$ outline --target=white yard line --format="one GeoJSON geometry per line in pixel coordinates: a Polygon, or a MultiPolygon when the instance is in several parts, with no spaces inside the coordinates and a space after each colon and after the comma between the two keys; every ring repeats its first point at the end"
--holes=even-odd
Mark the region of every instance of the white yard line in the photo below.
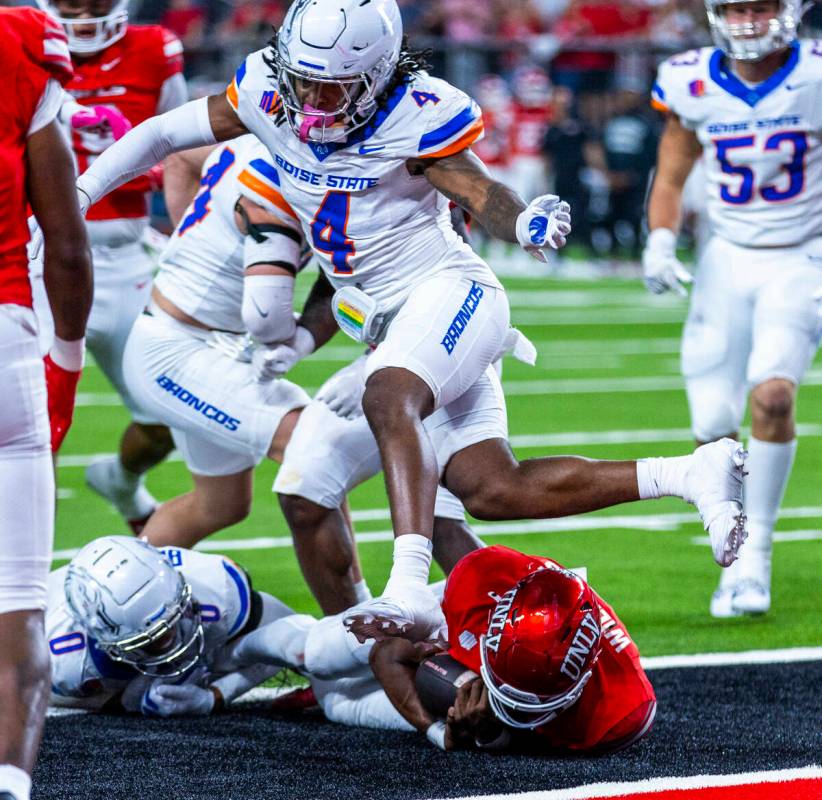
{"type": "Polygon", "coordinates": [[[606,782],[590,784],[574,788],[502,794],[466,796],[460,800],[589,800],[647,793],[732,786],[763,783],[775,783],[806,779],[817,779],[822,777],[822,768],[816,764],[800,768],[719,775],[677,776],[648,779],[630,782],[606,782]]]}
{"type": "MultiPolygon", "coordinates": [[[[561,394],[590,394],[605,395],[609,393],[675,391],[684,390],[684,382],[680,376],[656,376],[610,377],[520,380],[504,380],[503,385],[506,396],[561,394]]],[[[121,406],[122,402],[115,392],[82,392],[77,395],[76,406],[81,407],[96,407],[121,406]]],[[[810,369],[803,381],[803,386],[822,386],[822,368],[810,369]]],[[[309,394],[313,394],[319,387],[304,387],[309,394]]]]}
{"type": "MultiPolygon", "coordinates": [[[[693,436],[689,428],[667,428],[665,429],[637,429],[590,431],[578,431],[555,433],[512,435],[508,438],[512,446],[522,448],[553,447],[568,447],[659,442],[693,442],[693,436]]],[[[74,468],[85,467],[100,458],[110,457],[115,454],[102,452],[90,454],[62,455],[58,458],[58,468],[74,468]]],[[[797,425],[797,433],[800,438],[822,436],[822,424],[806,423],[797,425]]],[[[171,462],[182,462],[181,457],[175,450],[167,460],[171,462]]],[[[743,436],[747,436],[749,429],[743,429],[743,436]]],[[[356,514],[369,512],[354,512],[357,520],[356,514]]]]}
{"type": "Polygon", "coordinates": [[[822,647],[796,647],[770,650],[766,649],[736,652],[675,655],[641,658],[643,669],[654,670],[689,667],[700,667],[791,663],[822,660],[822,647]]]}
{"type": "MultiPolygon", "coordinates": [[[[665,532],[678,531],[683,524],[693,524],[699,521],[695,512],[663,514],[579,516],[545,520],[529,520],[518,522],[476,523],[472,526],[477,536],[495,536],[539,534],[553,532],[581,532],[616,529],[636,531],[665,532]]],[[[288,548],[292,546],[291,536],[259,537],[245,539],[208,539],[196,545],[195,549],[210,552],[224,552],[288,548]]],[[[822,506],[784,508],[780,513],[781,519],[815,517],[822,517],[822,506]]],[[[393,541],[394,535],[391,529],[356,533],[356,541],[361,544],[393,541]]],[[[355,512],[355,521],[390,519],[389,509],[385,508],[355,512]]],[[[78,547],[53,551],[54,560],[68,560],[79,552],[78,547]]],[[[702,537],[696,537],[693,541],[702,545],[702,537]]],[[[775,541],[779,541],[780,534],[776,534],[775,541]]]]}

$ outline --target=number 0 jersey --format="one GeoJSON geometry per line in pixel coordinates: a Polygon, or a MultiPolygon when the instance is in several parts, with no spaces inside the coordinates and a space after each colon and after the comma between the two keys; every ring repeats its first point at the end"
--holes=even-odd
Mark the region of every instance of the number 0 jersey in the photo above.
{"type": "Polygon", "coordinates": [[[183,311],[210,328],[240,333],[246,329],[241,314],[244,271],[244,238],[235,222],[234,207],[239,196],[246,197],[277,217],[282,225],[302,235],[295,212],[282,198],[276,180],[276,172],[269,153],[255,136],[245,135],[217,147],[206,160],[201,171],[201,189],[187,209],[162,254],[160,268],[154,283],[162,293],[183,311]]]}
{"type": "Polygon", "coordinates": [[[448,201],[422,176],[411,176],[406,167],[407,159],[440,157],[463,151],[483,133],[481,110],[468,96],[443,81],[421,74],[396,88],[369,122],[340,142],[302,143],[286,122],[275,124],[282,102],[272,85],[271,68],[264,62],[265,49],[247,56],[228,88],[226,96],[245,126],[265,144],[274,159],[281,193],[299,217],[308,242],[335,288],[354,284],[377,300],[383,309],[399,306],[415,283],[443,269],[455,269],[481,283],[500,286],[489,267],[459,238],[451,226],[448,201]]]}
{"type": "MultiPolygon", "coordinates": [[[[94,698],[101,706],[120,692],[140,674],[131,666],[113,661],[101,651],[70,614],[64,594],[64,582],[68,567],[64,566],[49,574],[46,630],[49,646],[51,666],[52,694],[60,698],[94,698]]],[[[228,641],[242,632],[252,617],[252,593],[247,574],[227,557],[168,547],[161,549],[173,566],[180,571],[191,586],[194,600],[199,604],[204,633],[203,665],[208,666],[211,659],[228,641]]]]}
{"type": "Polygon", "coordinates": [[[684,125],[695,132],[703,148],[707,183],[707,210],[714,233],[741,246],[794,246],[822,234],[822,150],[819,143],[822,132],[822,41],[800,41],[790,46],[785,63],[763,83],[750,86],[736,77],[721,49],[704,48],[675,56],[662,63],[651,95],[654,108],[675,113],[684,125]]]}
{"type": "MultiPolygon", "coordinates": [[[[612,608],[597,595],[601,613],[602,648],[591,677],[578,701],[549,722],[535,730],[552,748],[582,751],[621,749],[640,739],[649,731],[655,717],[656,701],[653,689],[640,664],[638,649],[612,608]]],[[[546,566],[564,567],[545,557],[527,555],[503,546],[495,545],[476,550],[461,559],[448,576],[442,605],[447,625],[450,656],[478,674],[480,670],[479,640],[487,632],[491,615],[501,597],[527,575],[546,566]]]]}

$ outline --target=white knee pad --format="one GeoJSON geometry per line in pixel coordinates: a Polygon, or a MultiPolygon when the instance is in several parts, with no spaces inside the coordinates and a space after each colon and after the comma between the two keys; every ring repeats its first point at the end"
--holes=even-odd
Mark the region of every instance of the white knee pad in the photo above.
{"type": "Polygon", "coordinates": [[[412,731],[413,727],[400,715],[370,671],[361,677],[347,678],[331,681],[318,681],[312,677],[311,684],[318,701],[327,717],[330,721],[345,725],[375,729],[412,731]]]}
{"type": "Polygon", "coordinates": [[[50,451],[26,457],[21,455],[0,460],[0,513],[2,520],[0,527],[0,613],[25,610],[42,610],[46,608],[48,575],[51,563],[54,516],[54,477],[50,451]]]}
{"type": "Polygon", "coordinates": [[[362,644],[342,624],[342,613],[321,620],[309,633],[305,643],[304,662],[306,671],[311,675],[326,680],[349,676],[367,664],[373,641],[362,644]]]}
{"type": "Polygon", "coordinates": [[[686,380],[686,388],[691,417],[692,430],[696,439],[703,442],[712,441],[735,432],[741,424],[744,412],[746,393],[744,384],[734,386],[723,380],[715,380],[708,377],[686,380]]]}

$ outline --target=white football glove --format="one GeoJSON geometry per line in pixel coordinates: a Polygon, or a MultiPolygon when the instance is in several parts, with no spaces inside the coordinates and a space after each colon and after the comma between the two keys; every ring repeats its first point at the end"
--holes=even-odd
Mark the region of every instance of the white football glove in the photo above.
{"type": "Polygon", "coordinates": [[[166,684],[155,681],[144,694],[141,703],[141,710],[144,715],[149,716],[169,717],[176,716],[206,716],[212,712],[215,704],[215,694],[209,689],[200,687],[195,684],[166,684]]]}
{"type": "Polygon", "coordinates": [[[516,233],[519,244],[531,255],[538,260],[547,262],[547,258],[541,249],[547,246],[558,249],[565,245],[567,236],[571,230],[570,206],[556,195],[546,194],[533,199],[517,218],[516,225],[516,233]]]}
{"type": "MultiPolygon", "coordinates": [[[[30,241],[28,247],[28,258],[32,261],[37,260],[41,255],[43,244],[43,236],[42,231],[34,216],[30,216],[27,221],[30,235],[30,241]]],[[[90,199],[84,190],[77,187],[77,197],[81,215],[85,216],[91,203],[90,199]]]]}
{"type": "Polygon", "coordinates": [[[315,344],[313,336],[306,328],[298,326],[293,336],[285,342],[267,345],[263,344],[257,345],[252,352],[251,361],[254,376],[256,381],[262,383],[267,382],[282,376],[304,357],[313,352],[315,344]]]}
{"type": "Polygon", "coordinates": [[[668,228],[657,228],[649,234],[642,256],[643,275],[645,284],[649,291],[655,294],[661,294],[672,289],[682,296],[687,296],[686,285],[692,283],[693,278],[678,259],[676,255],[676,234],[668,228]]]}
{"type": "Polygon", "coordinates": [[[362,356],[351,364],[338,372],[327,381],[315,395],[315,399],[325,403],[337,416],[351,420],[355,419],[363,414],[362,402],[365,386],[363,371],[366,356],[362,356]]]}

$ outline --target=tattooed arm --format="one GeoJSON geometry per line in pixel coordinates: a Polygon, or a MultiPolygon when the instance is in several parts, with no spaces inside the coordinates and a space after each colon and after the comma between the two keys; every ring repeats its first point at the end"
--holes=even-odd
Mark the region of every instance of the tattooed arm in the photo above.
{"type": "Polygon", "coordinates": [[[469,212],[491,236],[513,243],[517,243],[516,224],[517,218],[527,205],[516,193],[500,182],[493,180],[480,160],[469,148],[457,154],[438,159],[410,159],[406,164],[411,175],[424,175],[430,183],[444,195],[469,212]]]}

